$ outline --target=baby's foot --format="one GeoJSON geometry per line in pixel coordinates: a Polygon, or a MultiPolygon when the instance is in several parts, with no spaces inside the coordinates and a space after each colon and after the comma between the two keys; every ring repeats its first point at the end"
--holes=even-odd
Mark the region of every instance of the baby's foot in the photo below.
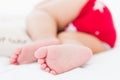
{"type": "Polygon", "coordinates": [[[20,52],[21,54],[21,48],[18,48],[15,53],[11,58],[10,62],[11,64],[15,64],[18,65],[17,61],[17,57],[18,59],[20,52]]]}
{"type": "Polygon", "coordinates": [[[38,63],[41,65],[42,69],[43,69],[48,72],[54,74],[59,74],[70,70],[83,65],[84,64],[91,58],[92,54],[91,50],[88,48],[83,46],[77,45],[71,45],[66,44],[62,45],[57,45],[51,46],[40,48],[35,52],[35,57],[38,58],[38,63]]]}
{"type": "Polygon", "coordinates": [[[10,61],[11,64],[24,64],[31,63],[37,61],[37,60],[34,56],[34,52],[39,48],[44,46],[55,45],[59,44],[60,42],[56,39],[51,39],[49,40],[42,40],[38,42],[34,42],[30,44],[23,47],[24,48],[19,48],[12,57],[10,61]]]}

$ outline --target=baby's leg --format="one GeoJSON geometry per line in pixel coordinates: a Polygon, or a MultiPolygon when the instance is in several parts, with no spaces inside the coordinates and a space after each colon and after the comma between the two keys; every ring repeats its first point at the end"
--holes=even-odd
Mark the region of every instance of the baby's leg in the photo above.
{"type": "MultiPolygon", "coordinates": [[[[25,63],[29,63],[35,61],[35,59],[33,55],[35,50],[39,48],[45,46],[49,46],[44,44],[47,44],[56,45],[52,43],[53,41],[54,43],[54,39],[57,39],[57,34],[58,30],[64,29],[66,26],[67,25],[77,17],[80,10],[81,10],[85,3],[87,3],[88,0],[74,0],[76,1],[70,0],[50,0],[49,3],[45,2],[44,4],[38,6],[33,10],[32,14],[28,17],[27,24],[27,30],[29,35],[33,41],[39,41],[40,44],[32,43],[32,45],[28,45],[27,47],[24,47],[17,51],[13,57],[11,63],[16,63],[20,64],[25,63]],[[42,43],[41,40],[45,39],[45,40],[47,39],[48,41],[42,43]],[[52,42],[49,41],[49,39],[52,41],[52,42]]],[[[59,42],[58,40],[57,42],[59,42]]]]}
{"type": "Polygon", "coordinates": [[[35,57],[38,58],[38,64],[39,62],[41,66],[44,70],[53,74],[57,74],[65,72],[75,68],[81,66],[86,63],[87,63],[87,62],[91,57],[93,52],[94,53],[98,53],[106,50],[106,49],[100,40],[93,36],[85,33],[79,32],[61,32],[63,33],[59,34],[59,38],[63,44],[59,45],[57,45],[41,48],[38,49],[35,54],[35,57]]]}
{"type": "MultiPolygon", "coordinates": [[[[27,30],[28,34],[33,41],[33,42],[21,48],[17,49],[17,50],[11,59],[10,63],[13,64],[22,64],[35,62],[37,60],[34,56],[34,52],[39,48],[44,46],[55,45],[59,44],[60,43],[58,39],[57,38],[57,30],[56,21],[48,14],[50,13],[45,12],[42,10],[35,9],[33,13],[28,17],[27,22],[27,30]]],[[[41,6],[46,3],[46,2],[42,4],[39,4],[39,6],[37,8],[41,6]]]]}
{"type": "Polygon", "coordinates": [[[78,45],[80,43],[85,46],[91,49],[94,54],[96,54],[107,50],[105,46],[101,40],[100,40],[96,37],[87,33],[81,32],[63,32],[59,34],[59,39],[64,43],[71,43],[72,41],[75,42],[73,41],[78,42],[78,45]]]}

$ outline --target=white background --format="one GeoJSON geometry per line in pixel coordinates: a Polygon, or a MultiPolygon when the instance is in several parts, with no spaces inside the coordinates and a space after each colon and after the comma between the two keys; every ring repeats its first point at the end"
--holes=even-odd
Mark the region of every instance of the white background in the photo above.
{"type": "Polygon", "coordinates": [[[28,11],[30,11],[33,7],[34,6],[39,2],[43,0],[0,0],[0,14],[4,14],[11,15],[9,14],[14,15],[12,14],[17,15],[19,15],[28,13],[28,11]]]}

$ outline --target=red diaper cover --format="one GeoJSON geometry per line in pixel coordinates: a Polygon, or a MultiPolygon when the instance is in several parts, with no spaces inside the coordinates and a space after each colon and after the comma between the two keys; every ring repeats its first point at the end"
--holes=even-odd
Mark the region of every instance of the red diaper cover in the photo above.
{"type": "Polygon", "coordinates": [[[101,40],[102,41],[109,44],[112,47],[114,47],[116,39],[116,33],[113,22],[111,14],[107,7],[102,3],[100,1],[94,0],[89,0],[88,2],[83,8],[79,15],[72,23],[76,28],[77,30],[81,32],[85,32],[95,36],[101,40]]]}

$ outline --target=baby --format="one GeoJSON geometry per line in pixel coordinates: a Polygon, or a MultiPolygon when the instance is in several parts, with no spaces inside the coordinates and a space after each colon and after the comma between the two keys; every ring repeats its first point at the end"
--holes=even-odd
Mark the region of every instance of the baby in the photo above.
{"type": "Polygon", "coordinates": [[[116,33],[112,19],[111,13],[110,13],[108,9],[102,2],[95,0],[48,0],[36,6],[32,13],[29,16],[27,20],[27,30],[28,34],[33,41],[32,43],[25,46],[16,50],[16,51],[12,57],[10,63],[13,64],[26,64],[31,63],[37,61],[40,65],[42,69],[50,73],[54,74],[58,74],[63,73],[85,64],[89,61],[93,54],[99,53],[108,49],[105,45],[106,44],[113,48],[115,44],[116,38],[116,33]],[[69,24],[71,24],[75,27],[77,31],[76,32],[72,32],[66,31],[67,28],[69,24]]]}

